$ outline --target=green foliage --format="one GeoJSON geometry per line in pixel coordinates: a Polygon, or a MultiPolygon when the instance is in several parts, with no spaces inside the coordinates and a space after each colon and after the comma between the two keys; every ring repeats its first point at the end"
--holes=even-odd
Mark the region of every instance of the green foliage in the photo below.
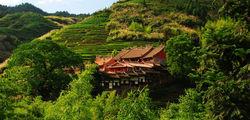
{"type": "Polygon", "coordinates": [[[202,94],[193,89],[190,89],[186,90],[185,96],[180,97],[179,102],[178,104],[173,103],[172,105],[171,103],[167,110],[162,110],[160,118],[162,120],[197,120],[204,119],[205,117],[204,115],[205,111],[205,107],[203,103],[202,102],[202,94]]]}
{"type": "Polygon", "coordinates": [[[68,17],[76,16],[76,15],[68,13],[70,12],[64,11],[58,11],[53,14],[53,15],[57,16],[68,17]]]}
{"type": "Polygon", "coordinates": [[[8,14],[10,14],[20,12],[31,12],[43,15],[46,15],[47,13],[40,9],[29,3],[24,3],[13,7],[11,7],[0,5],[0,11],[1,9],[0,13],[0,17],[2,17],[8,14]]]}
{"type": "Polygon", "coordinates": [[[68,17],[56,16],[45,16],[46,19],[50,20],[58,26],[63,26],[67,25],[74,24],[77,22],[77,19],[72,17],[68,17]]]}
{"type": "Polygon", "coordinates": [[[60,119],[65,120],[70,119],[74,120],[85,119],[90,119],[90,117],[89,115],[91,114],[89,110],[88,105],[92,98],[91,93],[93,86],[89,83],[95,79],[93,75],[96,74],[96,66],[94,65],[90,65],[88,68],[88,65],[85,71],[81,73],[78,80],[73,80],[70,85],[70,90],[68,91],[64,91],[53,105],[48,107],[45,111],[46,114],[45,119],[60,119]]]}
{"type": "Polygon", "coordinates": [[[220,8],[219,13],[223,16],[231,17],[235,19],[241,19],[245,20],[249,22],[248,18],[249,16],[249,12],[250,2],[247,0],[229,0],[225,1],[224,5],[220,8]]]}
{"type": "Polygon", "coordinates": [[[178,104],[173,103],[165,110],[161,114],[161,119],[165,120],[166,119],[205,119],[209,120],[214,119],[248,119],[249,115],[248,113],[250,104],[249,101],[250,100],[249,95],[249,79],[232,79],[228,77],[217,71],[213,70],[214,71],[208,71],[202,75],[201,81],[198,83],[198,87],[195,89],[187,91],[185,96],[180,97],[178,104]]]}
{"type": "Polygon", "coordinates": [[[12,104],[13,105],[13,109],[12,111],[8,111],[8,116],[6,116],[6,119],[29,119],[42,120],[43,118],[44,110],[48,104],[47,102],[42,101],[40,97],[35,97],[37,98],[32,99],[28,97],[26,97],[19,100],[12,104]]]}
{"type": "Polygon", "coordinates": [[[129,27],[129,30],[133,31],[142,32],[144,31],[144,27],[140,24],[136,22],[132,22],[129,27]]]}
{"type": "Polygon", "coordinates": [[[139,0],[131,0],[127,1],[121,1],[115,4],[111,7],[111,11],[110,20],[107,24],[107,30],[109,30],[109,35],[107,39],[109,41],[116,41],[121,40],[126,41],[137,40],[146,41],[144,40],[151,41],[165,41],[171,37],[180,34],[172,34],[169,30],[171,31],[175,29],[183,33],[195,33],[197,27],[201,25],[200,21],[197,17],[183,13],[175,11],[170,11],[162,10],[163,8],[170,7],[169,2],[166,2],[158,0],[150,1],[146,1],[146,7],[143,1],[139,0]],[[158,11],[162,11],[158,14],[154,14],[158,11]]]}
{"type": "MultiPolygon", "coordinates": [[[[249,110],[249,84],[249,79],[247,76],[249,73],[249,64],[247,60],[249,55],[248,49],[249,43],[249,32],[244,23],[227,18],[228,19],[221,19],[214,22],[208,22],[205,26],[201,35],[202,37],[202,45],[200,50],[196,57],[200,57],[200,68],[194,74],[190,74],[190,76],[196,83],[195,94],[187,94],[183,97],[181,97],[179,104],[171,104],[169,108],[163,112],[162,119],[197,119],[197,115],[199,115],[198,119],[249,119],[249,115],[247,113],[249,110]],[[189,109],[192,104],[189,103],[195,103],[194,105],[199,105],[201,109],[196,108],[195,110],[201,110],[199,111],[194,111],[189,109]],[[193,99],[198,95],[198,99],[193,99]],[[189,106],[185,107],[181,108],[181,106],[189,106]]],[[[185,63],[182,65],[186,65],[185,63]]]]}
{"type": "Polygon", "coordinates": [[[221,81],[215,82],[214,86],[209,87],[204,96],[205,105],[206,105],[208,113],[209,119],[213,118],[218,119],[249,119],[250,117],[248,113],[250,109],[249,110],[250,104],[249,102],[250,100],[249,94],[250,90],[249,91],[250,84],[250,80],[236,80],[226,79],[221,81]]]}
{"type": "Polygon", "coordinates": [[[88,43],[101,43],[105,42],[107,37],[107,33],[105,30],[105,26],[109,16],[109,11],[104,11],[89,17],[80,22],[76,24],[70,25],[61,29],[52,35],[51,38],[60,42],[64,42],[67,41],[71,43],[78,42],[79,44],[88,43]]]}
{"type": "Polygon", "coordinates": [[[146,26],[145,28],[145,32],[149,34],[150,33],[152,32],[152,26],[146,26]]]}
{"type": "Polygon", "coordinates": [[[214,3],[213,5],[213,0],[205,0],[207,1],[203,0],[177,0],[177,3],[180,3],[176,5],[176,8],[181,11],[183,11],[187,13],[195,16],[199,16],[201,19],[206,20],[206,17],[209,17],[209,11],[212,11],[212,9],[216,10],[216,8],[218,9],[215,5],[214,3]],[[210,8],[213,6],[215,8],[210,8]]]}
{"type": "Polygon", "coordinates": [[[217,21],[213,22],[208,22],[204,28],[203,30],[202,37],[202,52],[205,54],[201,56],[202,62],[202,68],[204,69],[211,68],[218,69],[222,71],[226,74],[235,74],[235,72],[238,72],[239,68],[240,68],[246,65],[247,61],[247,57],[249,54],[249,32],[245,24],[239,21],[235,21],[229,18],[225,19],[221,19],[217,21]]]}
{"type": "Polygon", "coordinates": [[[116,56],[119,52],[115,49],[114,49],[111,54],[112,56],[116,56]]]}
{"type": "MultiPolygon", "coordinates": [[[[43,101],[39,98],[34,99],[34,100],[27,96],[27,91],[26,89],[28,85],[27,81],[24,81],[25,78],[18,80],[17,79],[19,78],[14,78],[12,77],[11,79],[5,78],[0,78],[0,92],[1,90],[0,97],[0,118],[3,119],[37,119],[42,117],[44,107],[47,103],[43,101]],[[16,81],[12,80],[15,79],[16,81]]],[[[17,74],[19,73],[11,73],[13,74],[17,74]]],[[[18,74],[22,76],[25,76],[20,74],[18,74]]]]}
{"type": "Polygon", "coordinates": [[[7,30],[9,30],[12,32],[1,31],[2,34],[8,34],[17,36],[18,39],[23,41],[26,40],[31,40],[44,34],[48,32],[53,29],[58,28],[55,24],[51,22],[46,19],[41,15],[34,13],[29,12],[27,13],[21,13],[9,14],[1,18],[0,19],[0,27],[7,28],[7,30]]]}
{"type": "MultiPolygon", "coordinates": [[[[9,57],[10,52],[18,45],[23,42],[29,41],[46,33],[53,29],[58,28],[59,28],[57,25],[43,17],[44,16],[34,13],[29,12],[26,12],[22,13],[17,13],[9,14],[1,18],[0,19],[0,48],[1,52],[3,51],[3,56],[0,52],[0,57],[4,57],[4,61],[7,57],[9,57]]],[[[3,61],[1,60],[0,60],[1,63],[3,61]]]]}
{"type": "Polygon", "coordinates": [[[8,117],[8,111],[11,111],[12,110],[12,106],[13,100],[11,100],[9,96],[16,95],[19,91],[18,85],[16,85],[16,84],[12,82],[7,79],[5,79],[0,76],[0,92],[1,90],[0,95],[0,119],[2,119],[6,118],[7,115],[8,117]]]}
{"type": "Polygon", "coordinates": [[[99,95],[94,98],[90,95],[93,88],[91,82],[95,80],[96,69],[96,65],[89,65],[85,71],[81,73],[78,80],[73,80],[70,85],[70,91],[64,91],[58,99],[53,104],[53,105],[48,107],[45,111],[45,119],[77,119],[75,120],[82,119],[102,119],[121,120],[130,119],[134,120],[139,119],[151,119],[155,118],[155,113],[151,109],[150,104],[150,99],[147,91],[142,92],[142,91],[135,92],[131,92],[127,97],[123,99],[116,95],[115,91],[111,92],[105,92],[99,95]],[[139,114],[133,114],[137,112],[139,114]]]}
{"type": "Polygon", "coordinates": [[[128,93],[128,97],[122,100],[121,99],[120,107],[117,117],[118,120],[136,120],[140,119],[141,120],[152,120],[156,119],[157,116],[156,115],[150,106],[150,100],[147,89],[146,91],[141,91],[128,93]]]}
{"type": "Polygon", "coordinates": [[[194,69],[198,66],[197,60],[195,57],[195,43],[192,38],[185,34],[182,35],[178,36],[171,39],[167,41],[166,46],[166,50],[168,58],[167,60],[168,70],[169,70],[171,74],[176,75],[182,77],[186,76],[193,71],[191,70],[194,69]]]}
{"type": "Polygon", "coordinates": [[[14,81],[18,81],[20,80],[24,82],[28,82],[32,88],[27,89],[34,95],[41,95],[45,99],[53,99],[58,96],[61,90],[62,89],[66,88],[71,79],[69,76],[64,73],[63,68],[78,65],[82,62],[81,57],[67,49],[56,44],[49,40],[41,41],[35,40],[35,41],[19,46],[14,52],[10,59],[8,63],[8,68],[5,74],[5,77],[14,81]]]}

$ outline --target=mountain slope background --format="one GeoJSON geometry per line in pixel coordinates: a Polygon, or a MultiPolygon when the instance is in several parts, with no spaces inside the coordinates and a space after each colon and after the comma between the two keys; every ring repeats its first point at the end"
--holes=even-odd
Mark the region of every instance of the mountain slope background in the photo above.
{"type": "Polygon", "coordinates": [[[58,29],[63,27],[63,26],[76,23],[78,20],[84,18],[70,17],[56,16],[52,14],[49,14],[38,8],[29,3],[25,3],[25,4],[18,5],[14,7],[0,6],[0,62],[1,62],[10,56],[12,50],[18,45],[22,43],[31,41],[36,38],[41,36],[50,31],[54,29],[58,29]]]}
{"type": "Polygon", "coordinates": [[[151,44],[158,45],[165,42],[170,38],[177,35],[181,34],[186,33],[193,37],[198,37],[198,31],[202,25],[206,22],[204,19],[218,16],[214,13],[217,9],[207,8],[204,11],[204,7],[211,4],[211,1],[201,1],[188,3],[188,2],[181,0],[174,1],[152,0],[120,0],[109,8],[95,13],[89,17],[75,24],[67,26],[61,29],[53,31],[42,37],[39,39],[51,39],[60,44],[64,45],[86,57],[86,59],[90,59],[97,55],[105,55],[112,52],[114,50],[119,50],[126,47],[137,46],[142,46],[147,44],[151,44]],[[192,11],[192,6],[198,5],[199,4],[201,8],[197,8],[192,11]],[[207,13],[204,15],[200,15],[201,10],[207,13]]]}
{"type": "Polygon", "coordinates": [[[0,17],[2,17],[8,14],[20,12],[30,12],[37,13],[42,15],[46,15],[49,14],[45,12],[39,8],[38,8],[31,4],[27,3],[25,3],[12,7],[1,5],[0,6],[0,17]]]}

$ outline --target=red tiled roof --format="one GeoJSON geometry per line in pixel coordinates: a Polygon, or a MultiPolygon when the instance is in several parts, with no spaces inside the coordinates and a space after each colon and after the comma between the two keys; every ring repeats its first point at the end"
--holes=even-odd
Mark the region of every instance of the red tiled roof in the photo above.
{"type": "Polygon", "coordinates": [[[144,58],[150,58],[155,56],[153,55],[155,55],[164,49],[164,47],[165,46],[161,45],[158,47],[153,49],[153,50],[143,57],[144,58]]]}
{"type": "Polygon", "coordinates": [[[116,60],[120,59],[122,57],[130,51],[131,50],[124,49],[118,53],[114,58],[116,60]]]}
{"type": "Polygon", "coordinates": [[[99,65],[102,65],[110,61],[111,59],[112,61],[112,57],[96,57],[95,63],[99,65]]]}
{"type": "Polygon", "coordinates": [[[152,46],[147,46],[149,47],[139,48],[134,48],[130,50],[125,54],[122,56],[120,57],[124,59],[133,58],[138,58],[142,57],[146,54],[150,52],[153,48],[152,46]]]}
{"type": "Polygon", "coordinates": [[[127,64],[131,64],[129,65],[136,67],[141,67],[150,68],[154,67],[154,64],[150,63],[140,63],[130,62],[127,64]]]}
{"type": "Polygon", "coordinates": [[[130,65],[131,64],[121,62],[117,62],[115,63],[110,65],[106,68],[119,68],[130,67],[134,67],[130,65]]]}

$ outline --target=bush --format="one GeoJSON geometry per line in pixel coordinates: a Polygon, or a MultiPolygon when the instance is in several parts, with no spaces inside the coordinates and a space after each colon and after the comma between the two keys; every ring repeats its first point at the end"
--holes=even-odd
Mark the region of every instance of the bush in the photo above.
{"type": "Polygon", "coordinates": [[[174,119],[181,120],[200,120],[205,118],[205,107],[203,103],[202,102],[202,94],[193,89],[187,89],[185,95],[181,97],[180,96],[179,102],[178,104],[172,103],[167,109],[163,110],[162,110],[160,118],[162,120],[170,120],[174,119]]]}
{"type": "Polygon", "coordinates": [[[144,32],[144,28],[143,25],[136,22],[132,22],[129,27],[129,30],[139,32],[144,32]]]}

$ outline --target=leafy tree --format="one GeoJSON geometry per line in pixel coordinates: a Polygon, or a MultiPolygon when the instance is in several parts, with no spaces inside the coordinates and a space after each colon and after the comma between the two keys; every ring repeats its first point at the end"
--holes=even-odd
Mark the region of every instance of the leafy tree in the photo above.
{"type": "Polygon", "coordinates": [[[174,119],[179,120],[197,120],[204,119],[205,117],[205,107],[203,103],[202,102],[202,94],[194,89],[187,89],[185,95],[180,97],[179,99],[179,103],[178,104],[174,103],[170,104],[166,110],[162,110],[161,113],[160,119],[163,120],[170,120],[174,119]]]}
{"type": "Polygon", "coordinates": [[[10,100],[10,96],[16,96],[18,94],[19,90],[19,86],[16,84],[12,82],[7,79],[5,79],[0,77],[0,92],[1,90],[0,95],[0,119],[4,119],[8,116],[8,112],[12,110],[13,110],[13,106],[12,105],[14,101],[11,98],[10,100]]]}
{"type": "Polygon", "coordinates": [[[43,41],[35,40],[33,42],[21,45],[15,50],[8,63],[6,75],[6,78],[10,78],[14,81],[19,80],[23,80],[31,85],[32,89],[32,94],[37,95],[42,95],[44,99],[53,99],[57,97],[62,89],[66,88],[71,79],[68,75],[64,73],[63,69],[66,67],[77,66],[75,65],[80,65],[81,61],[81,57],[77,54],[48,40],[43,41]]]}
{"type": "Polygon", "coordinates": [[[185,34],[172,38],[166,42],[166,50],[168,57],[167,62],[168,68],[171,74],[178,76],[183,77],[187,75],[192,72],[192,69],[195,69],[198,64],[197,65],[197,61],[194,55],[195,51],[195,42],[187,35],[185,34]]]}
{"type": "Polygon", "coordinates": [[[161,119],[230,119],[248,119],[250,118],[248,114],[250,103],[249,92],[249,78],[246,76],[249,75],[249,65],[248,60],[249,52],[248,48],[249,44],[249,33],[244,23],[227,18],[228,19],[221,19],[217,21],[213,22],[208,22],[204,28],[202,34],[202,43],[199,55],[201,61],[200,67],[195,74],[191,74],[191,78],[193,78],[196,82],[196,88],[190,91],[186,92],[185,96],[181,97],[179,103],[175,104],[171,104],[167,110],[163,110],[161,117],[161,119]]]}
{"type": "Polygon", "coordinates": [[[249,18],[248,18],[250,14],[249,12],[250,2],[249,0],[224,0],[224,5],[220,8],[219,13],[223,16],[231,17],[235,19],[240,19],[247,20],[249,23],[249,18]]]}
{"type": "Polygon", "coordinates": [[[250,91],[249,89],[250,85],[250,80],[235,80],[228,78],[223,80],[215,82],[213,86],[209,87],[204,96],[203,97],[206,107],[207,111],[211,111],[207,113],[208,119],[212,119],[210,118],[217,119],[249,119],[250,117],[248,113],[250,110],[250,99],[249,95],[250,91]]]}
{"type": "Polygon", "coordinates": [[[247,59],[249,55],[249,33],[247,28],[245,24],[240,21],[236,21],[230,18],[226,19],[221,19],[214,22],[208,22],[205,26],[203,30],[202,37],[202,48],[201,50],[203,54],[201,57],[201,71],[199,81],[197,85],[199,90],[204,91],[203,101],[206,106],[207,115],[208,119],[249,119],[249,115],[245,112],[250,110],[244,106],[249,106],[249,97],[245,97],[249,95],[249,80],[244,76],[249,73],[239,72],[249,64],[247,59]]]}
{"type": "Polygon", "coordinates": [[[90,116],[91,114],[89,110],[90,110],[90,106],[89,105],[92,100],[91,92],[93,87],[93,86],[89,83],[95,79],[93,75],[97,72],[96,70],[96,66],[94,65],[89,65],[91,66],[87,66],[85,71],[81,73],[78,80],[73,80],[70,84],[70,90],[68,91],[63,91],[61,95],[53,105],[48,107],[45,112],[46,114],[45,119],[60,119],[65,120],[70,119],[75,120],[84,119],[88,119],[92,118],[90,116]]]}
{"type": "Polygon", "coordinates": [[[165,120],[166,119],[191,119],[189,120],[198,119],[205,119],[209,120],[214,119],[249,119],[250,117],[248,113],[250,104],[249,92],[249,80],[245,79],[244,80],[238,79],[232,79],[229,77],[225,76],[217,71],[208,71],[203,75],[202,80],[198,85],[203,83],[203,89],[200,89],[200,87],[186,91],[186,95],[179,98],[179,103],[172,103],[167,109],[162,111],[161,115],[161,119],[165,120]],[[205,90],[204,87],[205,85],[207,85],[205,90]],[[205,80],[207,84],[205,84],[205,80]]]}
{"type": "Polygon", "coordinates": [[[201,64],[202,69],[214,68],[224,72],[227,75],[231,74],[236,75],[238,71],[239,73],[240,68],[246,65],[248,60],[247,56],[249,56],[249,42],[250,38],[249,33],[247,28],[246,30],[246,25],[240,21],[235,21],[229,18],[225,19],[221,19],[214,22],[208,22],[205,26],[203,30],[202,37],[202,47],[201,52],[202,50],[203,54],[201,57],[201,64]]]}
{"type": "Polygon", "coordinates": [[[217,15],[215,14],[211,14],[214,16],[209,15],[209,13],[215,11],[216,13],[219,7],[218,6],[220,5],[214,4],[214,0],[174,0],[173,3],[176,4],[176,10],[180,11],[185,12],[192,15],[197,16],[205,22],[206,22],[207,18],[212,17],[217,15]]]}
{"type": "Polygon", "coordinates": [[[129,93],[128,94],[127,98],[122,99],[120,104],[119,111],[117,117],[118,120],[152,120],[157,119],[157,117],[155,113],[150,104],[151,104],[150,102],[149,93],[147,89],[144,91],[145,90],[131,92],[129,93]]]}

